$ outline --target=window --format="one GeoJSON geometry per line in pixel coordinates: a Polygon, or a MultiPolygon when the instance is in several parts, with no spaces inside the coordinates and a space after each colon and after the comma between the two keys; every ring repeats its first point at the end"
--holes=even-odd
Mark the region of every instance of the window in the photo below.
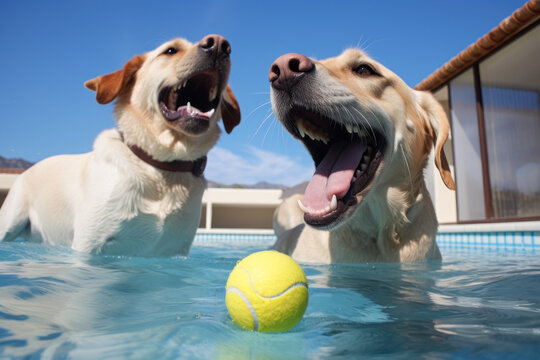
{"type": "Polygon", "coordinates": [[[479,66],[484,114],[491,194],[492,213],[494,218],[534,217],[540,215],[540,68],[538,60],[540,56],[540,26],[537,27],[483,61],[479,66]]]}
{"type": "Polygon", "coordinates": [[[484,190],[478,123],[473,70],[471,68],[451,81],[449,85],[450,95],[452,134],[454,145],[454,155],[456,167],[455,171],[457,191],[458,221],[484,220],[486,217],[485,213],[484,190]]]}

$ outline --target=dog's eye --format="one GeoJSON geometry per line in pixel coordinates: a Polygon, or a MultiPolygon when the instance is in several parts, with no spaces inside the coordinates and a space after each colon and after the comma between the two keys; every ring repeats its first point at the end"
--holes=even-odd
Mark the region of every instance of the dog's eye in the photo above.
{"type": "Polygon", "coordinates": [[[176,48],[172,47],[168,48],[164,53],[164,54],[171,55],[172,55],[178,52],[178,50],[176,48]]]}
{"type": "Polygon", "coordinates": [[[378,75],[369,65],[365,64],[362,64],[358,66],[354,68],[353,67],[353,71],[357,73],[358,75],[365,76],[378,75]]]}

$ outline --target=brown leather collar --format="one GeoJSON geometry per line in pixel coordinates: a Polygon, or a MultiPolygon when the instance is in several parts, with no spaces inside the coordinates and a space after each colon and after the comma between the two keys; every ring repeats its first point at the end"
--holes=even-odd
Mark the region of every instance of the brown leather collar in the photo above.
{"type": "Polygon", "coordinates": [[[145,162],[159,169],[167,171],[176,172],[191,172],[194,176],[198,177],[202,175],[206,167],[207,157],[205,156],[202,157],[193,161],[173,160],[175,161],[164,162],[156,160],[147,153],[142,149],[137,146],[133,145],[127,145],[135,155],[145,162]]]}

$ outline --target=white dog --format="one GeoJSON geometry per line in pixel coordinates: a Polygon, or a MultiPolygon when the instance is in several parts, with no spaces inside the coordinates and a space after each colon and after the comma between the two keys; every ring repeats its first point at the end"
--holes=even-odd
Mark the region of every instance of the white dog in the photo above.
{"type": "Polygon", "coordinates": [[[136,56],[125,64],[122,70],[90,80],[84,85],[95,92],[97,100],[101,105],[116,100],[114,111],[118,129],[104,131],[96,139],[93,152],[79,155],[60,155],[43,160],[26,171],[17,179],[0,210],[0,241],[9,241],[19,237],[54,245],[65,245],[82,252],[135,255],[164,255],[187,254],[199,224],[201,213],[201,199],[207,182],[202,175],[208,151],[217,143],[220,132],[217,122],[221,116],[228,134],[240,121],[239,105],[227,83],[230,69],[230,44],[220,35],[207,35],[199,43],[193,44],[183,39],[172,40],[141,56],[136,56]]]}
{"type": "Polygon", "coordinates": [[[357,49],[349,49],[337,57],[319,61],[297,54],[286,54],[277,59],[271,67],[269,77],[272,84],[272,107],[276,116],[290,133],[304,144],[315,162],[316,171],[303,196],[296,196],[285,200],[277,210],[274,219],[274,226],[278,239],[274,247],[302,262],[416,261],[441,258],[435,239],[438,224],[433,206],[423,178],[423,172],[431,149],[435,147],[435,162],[447,187],[454,190],[455,186],[443,149],[449,130],[449,124],[444,111],[431,94],[412,90],[396,75],[357,49]]]}

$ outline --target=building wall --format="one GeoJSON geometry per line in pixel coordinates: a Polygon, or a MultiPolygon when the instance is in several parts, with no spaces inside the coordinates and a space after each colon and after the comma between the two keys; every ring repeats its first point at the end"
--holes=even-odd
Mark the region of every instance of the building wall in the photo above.
{"type": "Polygon", "coordinates": [[[203,206],[200,225],[200,229],[210,230],[213,229],[264,229],[268,230],[272,229],[272,220],[274,211],[281,202],[282,190],[236,189],[223,189],[209,188],[205,193],[203,197],[203,206]]]}
{"type": "Polygon", "coordinates": [[[212,228],[227,228],[256,229],[272,229],[272,220],[275,207],[269,207],[259,206],[260,207],[249,206],[215,205],[213,209],[214,217],[212,223],[212,228]]]}
{"type": "MultiPolygon", "coordinates": [[[[457,213],[456,208],[457,204],[455,191],[448,189],[441,179],[440,174],[435,165],[434,158],[434,152],[432,150],[425,173],[426,183],[434,204],[439,223],[453,223],[457,222],[457,213]]],[[[439,102],[447,114],[448,119],[450,119],[450,113],[449,100],[447,88],[443,88],[433,94],[439,102]]],[[[443,149],[447,159],[452,175],[455,179],[454,157],[452,145],[452,135],[451,133],[443,149]]]]}

